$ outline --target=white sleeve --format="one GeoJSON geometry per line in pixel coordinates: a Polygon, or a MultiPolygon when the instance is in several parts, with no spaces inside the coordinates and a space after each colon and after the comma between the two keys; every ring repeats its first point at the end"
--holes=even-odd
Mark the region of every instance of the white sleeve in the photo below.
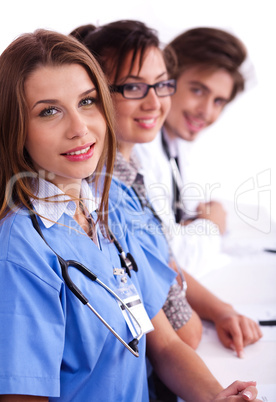
{"type": "Polygon", "coordinates": [[[222,238],[219,232],[217,225],[210,221],[205,219],[196,219],[193,222],[186,226],[174,223],[167,227],[167,237],[174,255],[180,266],[192,275],[197,279],[209,272],[218,268],[224,263],[225,256],[221,253],[221,248],[222,238]]]}
{"type": "Polygon", "coordinates": [[[135,149],[137,155],[143,167],[145,184],[148,196],[156,212],[162,221],[165,233],[172,249],[176,259],[181,267],[194,276],[198,278],[211,270],[216,269],[221,265],[220,257],[221,239],[217,225],[205,219],[197,219],[188,225],[184,226],[176,223],[172,207],[172,178],[170,166],[168,159],[163,150],[160,135],[158,135],[155,140],[147,144],[136,144],[135,149]]]}

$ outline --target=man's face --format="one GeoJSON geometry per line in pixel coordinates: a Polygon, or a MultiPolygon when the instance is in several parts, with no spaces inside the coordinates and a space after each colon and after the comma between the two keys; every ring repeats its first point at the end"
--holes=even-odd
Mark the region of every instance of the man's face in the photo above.
{"type": "Polygon", "coordinates": [[[194,141],[200,131],[209,126],[215,122],[230,99],[233,88],[233,78],[228,72],[222,69],[214,70],[204,70],[197,67],[191,67],[183,72],[177,80],[177,91],[171,98],[172,103],[171,108],[165,123],[165,127],[170,137],[179,137],[187,141],[194,141]]]}

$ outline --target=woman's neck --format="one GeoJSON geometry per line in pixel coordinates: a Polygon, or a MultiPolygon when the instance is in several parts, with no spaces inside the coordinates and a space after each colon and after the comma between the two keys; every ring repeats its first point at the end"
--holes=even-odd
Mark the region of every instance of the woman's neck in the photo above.
{"type": "Polygon", "coordinates": [[[62,180],[62,184],[60,181],[54,180],[53,183],[76,204],[76,209],[75,216],[80,216],[84,215],[85,217],[83,205],[80,199],[81,197],[81,180],[73,181],[71,180],[67,182],[62,180]]]}
{"type": "Polygon", "coordinates": [[[67,182],[68,181],[62,181],[62,182],[55,180],[53,180],[52,183],[56,185],[59,189],[76,203],[78,209],[79,205],[79,202],[81,190],[81,180],[73,181],[71,180],[67,182]]]}
{"type": "Polygon", "coordinates": [[[126,161],[129,162],[130,160],[131,155],[133,148],[135,144],[128,143],[124,143],[120,142],[118,144],[118,148],[120,152],[126,161]]]}

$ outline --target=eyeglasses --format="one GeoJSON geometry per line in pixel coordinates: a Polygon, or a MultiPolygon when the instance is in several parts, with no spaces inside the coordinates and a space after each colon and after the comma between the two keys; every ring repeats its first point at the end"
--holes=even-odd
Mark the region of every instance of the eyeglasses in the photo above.
{"type": "Polygon", "coordinates": [[[161,81],[152,85],[144,83],[128,83],[121,85],[111,85],[109,89],[113,92],[121,93],[125,99],[142,99],[146,97],[150,89],[150,88],[154,88],[156,95],[160,97],[170,96],[174,94],[176,90],[176,79],[171,79],[169,80],[161,81]]]}

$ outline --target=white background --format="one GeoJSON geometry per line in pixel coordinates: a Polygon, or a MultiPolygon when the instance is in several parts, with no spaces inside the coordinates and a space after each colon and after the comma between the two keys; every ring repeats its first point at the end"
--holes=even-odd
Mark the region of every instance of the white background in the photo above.
{"type": "Polygon", "coordinates": [[[19,34],[32,31],[38,28],[48,28],[67,34],[77,26],[88,23],[101,24],[119,19],[138,19],[158,30],[161,41],[165,43],[184,30],[200,26],[207,26],[225,29],[238,36],[246,44],[249,54],[249,61],[244,68],[249,79],[247,91],[225,109],[217,123],[204,132],[194,147],[194,162],[196,166],[196,176],[200,182],[218,185],[215,195],[240,203],[244,202],[264,207],[275,221],[276,215],[275,175],[276,169],[275,146],[275,129],[274,125],[276,88],[275,78],[276,64],[276,30],[274,0],[268,0],[167,0],[96,0],[84,0],[80,1],[64,0],[47,1],[35,0],[2,0],[0,15],[0,53],[19,34]]]}

